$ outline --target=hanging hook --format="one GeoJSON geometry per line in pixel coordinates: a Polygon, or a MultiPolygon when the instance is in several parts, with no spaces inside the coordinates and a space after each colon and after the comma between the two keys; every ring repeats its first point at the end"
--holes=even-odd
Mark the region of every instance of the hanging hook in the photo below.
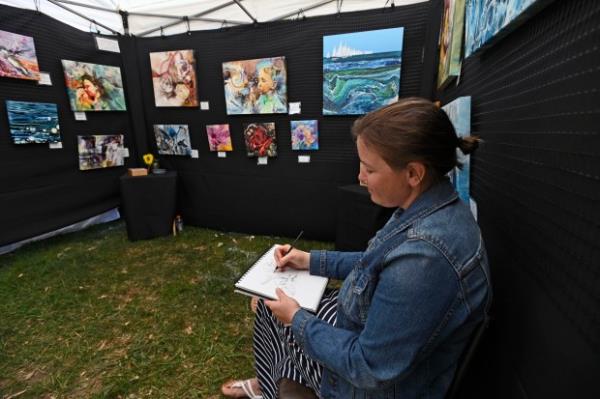
{"type": "Polygon", "coordinates": [[[189,18],[188,16],[184,16],[183,18],[187,25],[187,35],[191,35],[190,23],[189,18]]]}
{"type": "Polygon", "coordinates": [[[160,36],[164,38],[165,37],[164,32],[163,26],[161,26],[160,29],[160,36]]]}

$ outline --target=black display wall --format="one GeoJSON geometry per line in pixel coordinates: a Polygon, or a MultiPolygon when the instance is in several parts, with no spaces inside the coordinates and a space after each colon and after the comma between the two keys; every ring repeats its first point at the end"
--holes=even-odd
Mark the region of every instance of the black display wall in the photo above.
{"type": "Polygon", "coordinates": [[[484,387],[476,396],[491,398],[600,398],[600,271],[599,267],[600,251],[600,48],[600,2],[593,0],[562,1],[557,0],[488,50],[465,60],[459,85],[440,93],[443,104],[461,95],[472,95],[472,132],[481,136],[485,141],[472,160],[471,193],[478,205],[479,219],[490,256],[495,293],[493,320],[468,385],[484,387]]]}
{"type": "Polygon", "coordinates": [[[337,187],[357,182],[358,160],[349,128],[356,117],[322,116],[322,35],[404,26],[405,30],[401,78],[401,96],[420,95],[431,97],[434,68],[433,61],[439,27],[439,15],[434,15],[439,6],[426,2],[407,6],[311,18],[306,20],[278,22],[154,38],[136,38],[137,56],[133,61],[130,54],[123,54],[125,62],[139,62],[139,76],[147,119],[146,133],[150,147],[156,154],[153,124],[180,123],[189,124],[192,147],[199,151],[199,159],[160,155],[160,164],[179,173],[179,205],[185,223],[226,230],[294,236],[302,229],[309,238],[335,240],[335,228],[337,187]],[[298,115],[248,115],[226,116],[222,71],[223,62],[285,55],[287,66],[288,98],[290,102],[301,102],[302,113],[298,115]],[[192,48],[196,53],[199,99],[210,103],[210,110],[154,107],[149,52],[192,48]],[[269,160],[267,165],[258,166],[256,158],[247,158],[242,133],[242,123],[255,122],[276,122],[278,156],[269,160]],[[319,119],[320,150],[311,152],[291,151],[290,120],[319,119]],[[205,124],[230,123],[234,151],[222,160],[209,151],[205,124]],[[311,154],[311,164],[297,164],[298,154],[311,154]]]}
{"type": "MultiPolygon", "coordinates": [[[[77,144],[77,135],[94,134],[125,134],[125,145],[130,149],[131,161],[126,161],[126,166],[131,164],[136,155],[129,112],[86,112],[88,121],[76,121],[69,105],[65,86],[61,59],[76,60],[108,65],[121,66],[121,55],[96,50],[92,34],[77,30],[37,12],[0,5],[0,29],[11,32],[33,37],[41,71],[50,72],[53,86],[42,86],[33,81],[0,77],[0,245],[8,244],[62,227],[98,214],[119,205],[118,177],[126,171],[124,167],[109,168],[100,170],[79,171],[77,144]],[[12,100],[57,103],[63,149],[49,149],[48,144],[13,144],[9,133],[5,100],[12,100]]],[[[128,93],[135,93],[123,79],[129,108],[131,103],[128,93]]]]}

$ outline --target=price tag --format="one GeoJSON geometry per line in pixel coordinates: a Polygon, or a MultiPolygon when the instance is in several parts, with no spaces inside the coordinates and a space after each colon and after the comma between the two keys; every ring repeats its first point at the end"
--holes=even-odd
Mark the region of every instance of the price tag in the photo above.
{"type": "Polygon", "coordinates": [[[260,165],[267,165],[268,163],[268,157],[258,157],[257,164],[260,165]]]}
{"type": "Polygon", "coordinates": [[[57,142],[55,143],[49,143],[49,148],[52,149],[63,149],[62,142],[57,142]]]}
{"type": "Polygon", "coordinates": [[[310,155],[299,155],[298,158],[298,163],[310,163],[310,155]]]}
{"type": "Polygon", "coordinates": [[[191,158],[199,158],[199,154],[197,149],[192,149],[191,152],[191,158]]]}
{"type": "Polygon", "coordinates": [[[290,111],[288,111],[290,115],[295,114],[300,114],[301,112],[301,102],[290,102],[289,104],[288,102],[289,110],[290,111]]]}
{"type": "Polygon", "coordinates": [[[120,49],[119,45],[118,40],[111,39],[98,36],[95,36],[96,44],[97,49],[100,50],[112,52],[116,53],[120,53],[120,49]]]}
{"type": "Polygon", "coordinates": [[[74,116],[76,121],[86,121],[87,119],[85,112],[74,112],[74,116]]]}
{"type": "Polygon", "coordinates": [[[209,102],[207,101],[201,101],[200,104],[200,109],[203,110],[209,110],[209,102]]]}
{"type": "Polygon", "coordinates": [[[222,151],[219,151],[217,154],[218,158],[225,158],[227,157],[227,153],[222,151]]]}
{"type": "Polygon", "coordinates": [[[38,81],[38,85],[44,85],[51,86],[52,84],[51,77],[49,73],[45,72],[40,72],[40,80],[38,81]]]}
{"type": "Polygon", "coordinates": [[[130,156],[129,151],[129,149],[127,148],[123,148],[122,151],[122,157],[124,158],[128,158],[130,156]]]}

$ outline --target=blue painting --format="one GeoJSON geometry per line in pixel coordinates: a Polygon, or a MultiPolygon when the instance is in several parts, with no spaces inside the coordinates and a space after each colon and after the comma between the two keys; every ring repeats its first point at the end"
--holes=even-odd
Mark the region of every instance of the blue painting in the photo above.
{"type": "Polygon", "coordinates": [[[399,95],[404,28],[394,28],[334,35],[323,37],[323,115],[358,115],[367,113],[397,101],[399,95]]]}
{"type": "Polygon", "coordinates": [[[532,14],[543,6],[554,0],[468,0],[466,8],[465,58],[469,56],[485,45],[491,45],[494,38],[498,39],[513,29],[525,20],[527,16],[532,14]]]}
{"type": "Polygon", "coordinates": [[[164,155],[170,155],[191,156],[192,151],[188,125],[162,124],[158,125],[154,125],[154,127],[156,142],[159,154],[164,155]]]}
{"type": "Polygon", "coordinates": [[[291,121],[291,132],[292,150],[318,150],[319,146],[318,135],[319,135],[318,124],[318,120],[300,120],[296,121],[291,121]]]}
{"type": "Polygon", "coordinates": [[[52,103],[46,103],[15,101],[11,101],[7,100],[6,103],[11,137],[15,144],[44,143],[56,143],[61,141],[58,117],[57,105],[52,103]]]}
{"type": "MultiPolygon", "coordinates": [[[[471,96],[460,97],[444,106],[442,108],[447,114],[455,129],[457,136],[462,137],[469,136],[471,131],[471,96]]],[[[456,152],[458,161],[462,164],[462,168],[455,168],[451,173],[454,185],[460,197],[465,203],[469,204],[470,194],[470,156],[463,154],[461,150],[457,148],[456,152]]]]}

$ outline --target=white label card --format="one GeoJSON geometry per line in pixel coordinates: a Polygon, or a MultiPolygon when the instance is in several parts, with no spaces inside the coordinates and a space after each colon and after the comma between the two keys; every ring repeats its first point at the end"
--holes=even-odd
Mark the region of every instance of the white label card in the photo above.
{"type": "Polygon", "coordinates": [[[127,148],[123,148],[122,151],[122,157],[126,158],[130,156],[129,151],[129,149],[127,148]]]}
{"type": "Polygon", "coordinates": [[[298,158],[298,163],[310,163],[310,155],[299,155],[298,158]]]}
{"type": "Polygon", "coordinates": [[[95,39],[98,50],[108,51],[111,52],[120,53],[120,49],[119,45],[118,40],[106,38],[98,36],[96,36],[95,39]]]}
{"type": "Polygon", "coordinates": [[[218,158],[225,158],[227,157],[227,153],[222,151],[219,151],[217,154],[218,158]]]}
{"type": "Polygon", "coordinates": [[[200,104],[200,109],[203,110],[209,110],[209,102],[207,101],[201,101],[200,104]]]}
{"type": "Polygon", "coordinates": [[[199,154],[197,149],[192,149],[191,152],[191,158],[199,158],[199,154]]]}
{"type": "Polygon", "coordinates": [[[49,148],[52,149],[63,149],[62,142],[57,142],[55,143],[49,143],[49,148]]]}
{"type": "Polygon", "coordinates": [[[257,164],[260,165],[267,165],[268,163],[268,157],[258,157],[257,164]]]}
{"type": "Polygon", "coordinates": [[[52,84],[50,73],[46,72],[41,72],[39,73],[40,79],[38,82],[38,85],[44,85],[51,86],[52,84]]]}
{"type": "Polygon", "coordinates": [[[289,113],[290,115],[295,114],[300,114],[301,112],[301,102],[290,102],[289,104],[288,102],[289,109],[289,113]]]}
{"type": "Polygon", "coordinates": [[[85,112],[74,112],[74,114],[75,120],[80,121],[86,121],[87,119],[85,112]]]}

